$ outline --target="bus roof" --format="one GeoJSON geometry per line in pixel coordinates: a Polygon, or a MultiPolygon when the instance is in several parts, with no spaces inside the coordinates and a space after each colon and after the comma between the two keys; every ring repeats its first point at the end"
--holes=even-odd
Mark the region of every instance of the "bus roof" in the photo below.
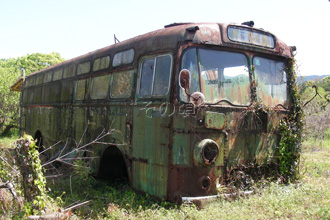
{"type": "Polygon", "coordinates": [[[191,42],[195,44],[200,44],[227,47],[253,51],[271,54],[288,58],[292,56],[291,48],[281,41],[274,35],[262,29],[254,28],[245,25],[214,23],[176,23],[165,26],[165,28],[134,37],[130,39],[102,48],[78,57],[74,58],[39,71],[29,75],[32,76],[40,72],[43,72],[50,69],[54,69],[70,63],[80,63],[86,60],[92,60],[109,54],[113,59],[114,54],[125,50],[134,49],[134,63],[143,54],[150,54],[160,52],[176,50],[179,42],[191,42]],[[262,45],[258,45],[251,43],[244,42],[239,40],[245,37],[232,39],[228,36],[228,27],[234,27],[236,32],[247,36],[255,34],[257,37],[264,36],[275,40],[273,47],[266,47],[262,45]]]}

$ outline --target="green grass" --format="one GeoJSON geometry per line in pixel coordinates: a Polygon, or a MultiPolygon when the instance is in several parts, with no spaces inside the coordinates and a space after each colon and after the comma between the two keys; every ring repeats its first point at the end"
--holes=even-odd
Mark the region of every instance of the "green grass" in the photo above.
{"type": "MultiPolygon", "coordinates": [[[[300,165],[300,173],[301,177],[299,183],[284,185],[265,181],[254,186],[255,193],[247,197],[242,197],[231,201],[223,199],[218,200],[210,203],[203,208],[199,209],[193,205],[188,205],[184,204],[179,206],[165,201],[155,201],[147,195],[142,195],[132,191],[126,184],[116,184],[110,185],[106,182],[101,181],[97,181],[91,178],[83,182],[78,175],[73,175],[71,179],[71,185],[69,176],[60,180],[59,178],[54,181],[48,179],[48,186],[51,190],[49,193],[50,197],[48,203],[52,210],[63,209],[71,205],[75,202],[91,201],[87,204],[74,210],[72,219],[196,219],[200,220],[205,219],[330,219],[330,135],[325,135],[325,140],[318,140],[310,139],[304,142],[300,165]]],[[[4,139],[0,139],[0,146],[5,146],[12,140],[4,139]]],[[[20,214],[12,211],[10,215],[3,215],[9,219],[20,214]]]]}

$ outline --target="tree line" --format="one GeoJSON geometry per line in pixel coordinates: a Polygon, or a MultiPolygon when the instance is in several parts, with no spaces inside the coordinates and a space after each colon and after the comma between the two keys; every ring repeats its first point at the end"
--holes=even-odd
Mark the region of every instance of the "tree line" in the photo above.
{"type": "Polygon", "coordinates": [[[22,76],[22,71],[25,71],[26,76],[32,73],[48,67],[65,61],[58,53],[53,52],[49,54],[36,53],[30,54],[16,58],[0,59],[0,136],[9,136],[12,134],[17,134],[19,126],[19,104],[20,92],[14,92],[10,90],[11,86],[22,76]]]}

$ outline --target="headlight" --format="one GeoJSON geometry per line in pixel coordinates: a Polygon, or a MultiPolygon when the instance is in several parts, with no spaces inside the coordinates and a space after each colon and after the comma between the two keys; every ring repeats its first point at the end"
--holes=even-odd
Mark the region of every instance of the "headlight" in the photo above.
{"type": "Polygon", "coordinates": [[[194,161],[195,165],[210,165],[215,162],[219,154],[219,148],[216,142],[210,139],[204,139],[195,146],[194,153],[194,161]]]}

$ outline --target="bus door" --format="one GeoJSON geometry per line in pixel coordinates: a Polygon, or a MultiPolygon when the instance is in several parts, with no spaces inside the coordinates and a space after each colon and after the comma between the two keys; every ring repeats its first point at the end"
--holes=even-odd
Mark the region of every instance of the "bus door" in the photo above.
{"type": "Polygon", "coordinates": [[[172,65],[172,56],[169,54],[147,57],[141,60],[138,74],[136,94],[136,102],[133,114],[133,133],[132,172],[133,188],[137,189],[158,197],[165,197],[167,192],[168,162],[169,149],[170,129],[171,118],[170,113],[173,109],[169,101],[170,82],[172,65]]]}

